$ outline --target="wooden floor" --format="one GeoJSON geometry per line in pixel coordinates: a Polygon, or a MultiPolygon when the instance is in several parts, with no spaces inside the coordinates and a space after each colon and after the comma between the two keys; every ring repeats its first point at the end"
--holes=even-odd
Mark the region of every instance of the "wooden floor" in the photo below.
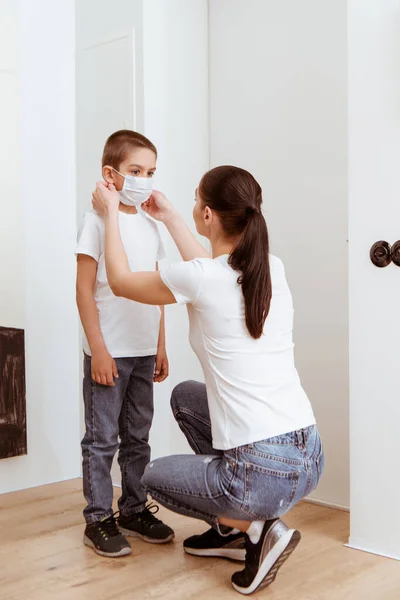
{"type": "MultiPolygon", "coordinates": [[[[83,505],[80,480],[76,480],[0,496],[0,600],[7,600],[203,600],[221,600],[241,597],[230,586],[230,576],[237,568],[237,564],[222,560],[191,557],[184,554],[181,545],[186,536],[204,531],[204,524],[161,510],[162,518],[176,529],[176,541],[168,546],[156,546],[133,540],[133,553],[129,557],[117,559],[100,558],[82,544],[83,526],[81,512],[83,505]]],[[[275,583],[269,588],[252,596],[256,599],[284,600],[400,600],[400,566],[397,562],[348,549],[343,546],[348,536],[348,513],[302,503],[287,516],[286,523],[301,530],[303,537],[301,544],[281,570],[275,583]]]]}

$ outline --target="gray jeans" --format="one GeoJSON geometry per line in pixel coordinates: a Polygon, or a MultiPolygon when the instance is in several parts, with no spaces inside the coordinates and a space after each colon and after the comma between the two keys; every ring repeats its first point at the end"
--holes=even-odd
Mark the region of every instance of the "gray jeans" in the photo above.
{"type": "Polygon", "coordinates": [[[316,488],[323,470],[324,456],[322,445],[316,426],[310,427],[222,452],[212,448],[211,428],[205,384],[190,381],[178,385],[172,393],[171,403],[174,416],[196,455],[179,455],[158,459],[149,464],[142,480],[149,494],[161,504],[179,514],[203,520],[218,529],[218,517],[244,521],[265,520],[280,517],[316,488]]]}
{"type": "Polygon", "coordinates": [[[153,417],[153,381],[155,356],[116,359],[119,376],[115,381],[115,387],[102,386],[93,381],[91,375],[91,358],[85,355],[83,389],[86,433],[82,441],[83,469],[83,485],[87,506],[83,511],[87,523],[93,523],[112,514],[113,489],[111,475],[111,468],[114,457],[119,447],[118,461],[121,469],[122,481],[122,495],[118,502],[119,511],[125,516],[143,510],[147,501],[147,495],[141,481],[146,466],[150,460],[149,433],[153,417]]]}

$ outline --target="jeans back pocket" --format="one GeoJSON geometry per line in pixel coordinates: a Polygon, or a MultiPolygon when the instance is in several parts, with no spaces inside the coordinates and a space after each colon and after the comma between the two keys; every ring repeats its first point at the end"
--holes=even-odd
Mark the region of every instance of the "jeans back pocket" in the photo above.
{"type": "Polygon", "coordinates": [[[300,473],[294,470],[288,471],[275,470],[267,467],[252,463],[246,463],[245,468],[245,494],[244,498],[243,509],[252,519],[259,520],[266,520],[280,517],[288,511],[292,506],[294,502],[299,481],[300,473]]]}

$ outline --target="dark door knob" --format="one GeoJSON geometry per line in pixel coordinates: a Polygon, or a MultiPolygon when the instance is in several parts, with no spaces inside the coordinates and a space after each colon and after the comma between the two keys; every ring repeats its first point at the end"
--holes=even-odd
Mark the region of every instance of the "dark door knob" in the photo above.
{"type": "Polygon", "coordinates": [[[392,261],[396,266],[400,267],[400,240],[399,240],[392,246],[391,253],[391,257],[392,261]]]}
{"type": "Polygon", "coordinates": [[[385,241],[377,241],[372,247],[370,251],[370,258],[373,264],[377,267],[381,268],[386,267],[390,264],[392,260],[391,251],[391,247],[389,243],[385,241]]]}

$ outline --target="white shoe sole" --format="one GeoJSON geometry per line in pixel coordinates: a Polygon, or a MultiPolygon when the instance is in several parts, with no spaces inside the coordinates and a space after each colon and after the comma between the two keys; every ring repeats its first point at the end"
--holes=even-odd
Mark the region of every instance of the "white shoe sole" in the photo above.
{"type": "Polygon", "coordinates": [[[300,532],[292,529],[287,532],[275,545],[272,549],[266,556],[259,569],[257,574],[252,583],[248,588],[243,588],[238,586],[232,582],[232,585],[235,590],[244,595],[249,595],[256,591],[264,588],[270,585],[275,580],[277,573],[280,568],[289,557],[295,549],[300,541],[301,537],[300,532]]]}
{"type": "Polygon", "coordinates": [[[241,562],[245,561],[246,553],[246,549],[231,549],[227,548],[223,549],[195,549],[183,547],[185,552],[190,555],[202,557],[219,557],[241,562]]]}
{"type": "Polygon", "coordinates": [[[132,551],[130,547],[126,547],[116,553],[110,553],[104,552],[98,549],[94,544],[90,538],[85,535],[83,539],[84,545],[93,549],[98,555],[109,558],[116,558],[129,555],[132,551]]]}
{"type": "Polygon", "coordinates": [[[145,536],[137,532],[132,531],[127,529],[125,529],[119,526],[119,529],[121,533],[127,537],[130,537],[140,539],[145,542],[153,544],[165,544],[170,542],[174,540],[176,534],[172,534],[167,538],[160,540],[159,540],[145,536]]]}

